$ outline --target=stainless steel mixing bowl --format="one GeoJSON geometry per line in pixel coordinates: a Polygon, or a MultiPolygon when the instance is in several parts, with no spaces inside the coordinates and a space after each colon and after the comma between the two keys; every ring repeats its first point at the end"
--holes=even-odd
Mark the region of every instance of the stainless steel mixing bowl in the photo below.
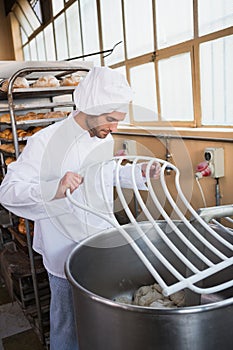
{"type": "MultiPolygon", "coordinates": [[[[231,333],[233,328],[233,287],[214,295],[198,295],[192,299],[197,301],[196,305],[173,309],[159,308],[149,308],[117,303],[114,299],[120,296],[132,297],[134,292],[143,285],[153,284],[155,281],[130,246],[119,233],[116,229],[110,229],[86,240],[72,251],[66,263],[66,275],[72,285],[77,325],[77,331],[81,350],[213,350],[220,349],[229,350],[233,349],[233,337],[231,333]]],[[[163,253],[169,256],[168,248],[163,242],[148,222],[143,222],[139,224],[143,230],[163,253]]],[[[203,281],[202,287],[208,287],[223,280],[233,274],[233,267],[229,267],[223,271],[203,281]]],[[[147,256],[151,258],[157,269],[162,276],[167,273],[156,258],[148,251],[147,256]]],[[[172,253],[169,261],[182,271],[184,269],[177,258],[172,253]]],[[[160,223],[171,239],[176,240],[174,233],[168,230],[165,222],[160,223]]],[[[135,235],[132,223],[124,226],[130,234],[135,235]]],[[[173,277],[169,273],[166,277],[168,283],[173,281],[173,277]]],[[[140,237],[135,237],[143,249],[140,237]]],[[[182,222],[175,223],[182,229],[182,222]]]]}

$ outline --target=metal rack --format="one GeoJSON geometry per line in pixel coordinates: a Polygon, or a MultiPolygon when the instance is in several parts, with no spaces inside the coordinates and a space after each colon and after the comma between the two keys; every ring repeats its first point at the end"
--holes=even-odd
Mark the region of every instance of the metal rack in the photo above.
{"type": "MultiPolygon", "coordinates": [[[[67,62],[50,62],[30,65],[32,66],[21,67],[12,74],[8,80],[8,89],[7,93],[0,93],[0,113],[10,113],[10,122],[1,122],[1,128],[11,128],[14,148],[14,158],[17,159],[20,154],[20,146],[21,142],[25,142],[28,138],[19,138],[17,134],[17,129],[19,126],[26,127],[42,125],[46,126],[59,120],[55,118],[48,119],[30,120],[17,122],[16,113],[32,110],[46,109],[53,110],[60,107],[69,107],[74,108],[73,102],[69,101],[54,102],[52,97],[72,94],[75,87],[65,86],[55,88],[51,87],[47,88],[43,87],[39,88],[23,88],[13,89],[14,83],[17,77],[25,77],[29,80],[35,81],[42,75],[47,75],[52,74],[58,79],[75,72],[88,72],[92,66],[87,62],[65,63],[67,62]],[[37,102],[38,98],[43,98],[47,102],[42,105],[37,102]],[[21,100],[27,101],[21,104],[21,100]]],[[[29,261],[28,272],[16,276],[12,273],[13,284],[15,288],[14,298],[19,301],[29,320],[35,328],[43,344],[47,343],[48,328],[49,300],[49,286],[44,275],[46,271],[42,269],[38,272],[38,258],[32,249],[32,238],[29,225],[29,221],[25,219],[26,234],[22,239],[27,248],[27,253],[29,261]]],[[[8,221],[8,227],[13,240],[17,239],[18,233],[14,223],[17,219],[8,221]]],[[[0,151],[0,157],[2,172],[3,178],[6,174],[5,157],[8,152],[0,151]]],[[[7,140],[0,140],[1,143],[7,142],[7,140]]],[[[9,213],[10,220],[13,214],[9,213]]]]}

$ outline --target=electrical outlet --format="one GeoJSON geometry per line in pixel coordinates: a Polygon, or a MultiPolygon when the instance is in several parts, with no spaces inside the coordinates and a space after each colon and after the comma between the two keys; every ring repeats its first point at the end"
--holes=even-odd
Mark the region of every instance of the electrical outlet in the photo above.
{"type": "Polygon", "coordinates": [[[216,178],[223,177],[224,175],[224,149],[222,148],[213,148],[209,147],[211,148],[206,148],[204,152],[204,157],[211,167],[211,177],[216,178]]]}
{"type": "Polygon", "coordinates": [[[137,155],[137,145],[135,140],[124,140],[123,143],[123,148],[126,154],[129,155],[137,155]]]}

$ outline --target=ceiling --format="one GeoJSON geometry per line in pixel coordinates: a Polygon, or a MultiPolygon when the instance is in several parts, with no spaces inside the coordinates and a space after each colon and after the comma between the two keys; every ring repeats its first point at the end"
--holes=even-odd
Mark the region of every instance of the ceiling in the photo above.
{"type": "Polygon", "coordinates": [[[11,9],[14,4],[14,3],[18,2],[15,0],[4,0],[5,11],[6,15],[10,12],[11,9]]]}

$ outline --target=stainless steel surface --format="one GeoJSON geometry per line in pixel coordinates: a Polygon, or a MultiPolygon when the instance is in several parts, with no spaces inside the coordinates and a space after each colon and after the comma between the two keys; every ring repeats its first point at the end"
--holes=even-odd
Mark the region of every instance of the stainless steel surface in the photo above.
{"type": "Polygon", "coordinates": [[[198,210],[198,212],[199,216],[205,220],[206,222],[210,222],[212,219],[221,218],[229,216],[233,216],[233,205],[231,204],[227,205],[225,205],[212,207],[202,208],[198,210]]]}
{"type": "MultiPolygon", "coordinates": [[[[174,309],[148,308],[116,303],[114,298],[125,295],[132,297],[134,292],[141,286],[154,283],[154,279],[130,246],[116,229],[111,229],[88,239],[74,249],[66,261],[66,275],[72,286],[73,291],[77,324],[77,329],[80,345],[80,350],[101,350],[105,349],[118,350],[210,350],[222,349],[227,350],[233,349],[233,338],[231,332],[233,325],[233,287],[214,295],[201,296],[201,302],[206,304],[174,309]]],[[[166,255],[170,256],[170,261],[181,271],[186,269],[176,256],[170,252],[168,248],[161,240],[149,222],[140,223],[141,228],[147,233],[154,244],[166,255]]],[[[205,287],[221,282],[233,274],[233,266],[206,279],[202,282],[205,287]]],[[[147,249],[131,224],[124,227],[136,239],[143,249],[147,249]]],[[[168,272],[153,254],[148,252],[158,271],[163,275],[168,272]]],[[[165,276],[168,283],[172,283],[174,277],[170,273],[165,276]]],[[[188,237],[188,233],[185,229],[182,222],[176,222],[188,237]]],[[[173,232],[167,231],[169,238],[177,240],[173,232]]],[[[168,228],[167,223],[161,221],[159,225],[164,229],[168,228]]],[[[218,232],[224,236],[225,233],[218,232]]]]}

